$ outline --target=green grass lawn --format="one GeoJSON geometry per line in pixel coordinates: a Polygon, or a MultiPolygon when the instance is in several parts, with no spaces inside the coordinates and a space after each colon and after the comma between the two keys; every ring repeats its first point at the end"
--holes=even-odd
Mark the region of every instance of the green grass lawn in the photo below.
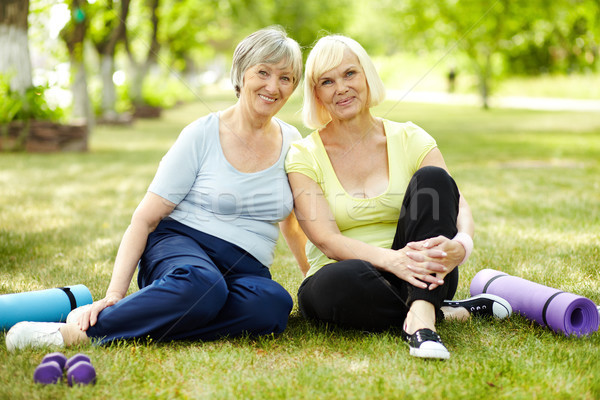
{"type": "MultiPolygon", "coordinates": [[[[49,350],[27,350],[10,353],[0,344],[0,399],[84,398],[89,399],[255,398],[338,399],[444,398],[473,399],[600,399],[600,333],[583,338],[564,337],[516,315],[503,322],[475,320],[440,324],[439,330],[452,355],[447,362],[427,361],[412,358],[397,331],[374,334],[312,326],[300,317],[295,305],[287,329],[281,336],[256,339],[242,338],[209,342],[158,343],[143,341],[118,343],[105,347],[81,347],[64,350],[67,357],[83,351],[91,357],[99,375],[95,387],[41,386],[33,384],[33,370],[49,350]]],[[[600,113],[557,113],[418,105],[386,102],[375,111],[377,115],[400,121],[412,120],[435,136],[454,177],[471,206],[476,222],[475,250],[471,258],[462,268],[457,298],[468,297],[470,280],[482,268],[492,268],[587,297],[600,304],[600,113]]],[[[230,105],[234,96],[222,96],[170,110],[159,121],[137,121],[132,127],[98,127],[91,138],[90,151],[85,154],[0,154],[0,293],[10,293],[83,283],[90,289],[95,300],[104,297],[117,247],[132,214],[154,175],[160,159],[186,124],[207,113],[230,105]]],[[[279,243],[272,275],[295,297],[302,277],[283,241],[279,243]]],[[[308,133],[300,124],[298,96],[279,115],[308,133]]]]}

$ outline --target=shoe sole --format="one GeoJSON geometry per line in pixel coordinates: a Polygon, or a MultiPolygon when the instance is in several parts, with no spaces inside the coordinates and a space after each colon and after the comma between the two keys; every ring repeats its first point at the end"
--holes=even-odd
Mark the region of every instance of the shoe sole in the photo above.
{"type": "Polygon", "coordinates": [[[411,348],[410,351],[410,355],[416,357],[420,358],[437,359],[448,359],[451,357],[450,356],[449,352],[440,351],[432,350],[425,350],[421,349],[411,348]]]}

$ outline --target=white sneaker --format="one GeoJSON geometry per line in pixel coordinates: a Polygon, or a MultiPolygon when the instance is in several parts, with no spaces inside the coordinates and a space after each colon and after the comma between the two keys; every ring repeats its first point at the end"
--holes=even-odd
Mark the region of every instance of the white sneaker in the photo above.
{"type": "Polygon", "coordinates": [[[84,312],[90,308],[91,308],[91,304],[90,304],[78,307],[73,310],[68,314],[66,319],[66,323],[76,323],[83,312],[84,312]]]}
{"type": "Polygon", "coordinates": [[[17,349],[21,349],[27,347],[64,346],[64,340],[62,335],[59,330],[65,323],[41,322],[30,322],[26,321],[15,324],[6,334],[6,346],[9,352],[17,349]]]}
{"type": "Polygon", "coordinates": [[[450,358],[450,354],[449,352],[443,343],[438,333],[427,328],[423,328],[410,335],[403,330],[403,334],[404,340],[408,342],[411,356],[422,358],[439,359],[445,360],[450,358]]]}

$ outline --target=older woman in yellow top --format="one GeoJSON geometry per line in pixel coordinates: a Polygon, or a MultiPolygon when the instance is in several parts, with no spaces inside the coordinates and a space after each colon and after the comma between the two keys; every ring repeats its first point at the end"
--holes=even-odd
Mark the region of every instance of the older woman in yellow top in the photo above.
{"type": "Polygon", "coordinates": [[[449,353],[436,331],[435,322],[445,317],[467,319],[471,313],[505,317],[511,313],[510,306],[504,299],[489,295],[451,303],[458,284],[458,266],[468,258],[473,246],[474,223],[469,206],[449,174],[442,154],[431,136],[413,123],[400,123],[372,116],[370,108],[384,100],[385,90],[372,62],[360,44],[346,36],[335,35],[320,38],[307,58],[305,70],[303,119],[306,125],[316,130],[303,140],[293,144],[286,158],[286,169],[294,195],[296,215],[309,240],[306,247],[310,268],[303,271],[306,277],[298,292],[300,310],[305,317],[346,327],[375,331],[402,325],[405,339],[409,342],[411,356],[448,359],[449,353]]]}

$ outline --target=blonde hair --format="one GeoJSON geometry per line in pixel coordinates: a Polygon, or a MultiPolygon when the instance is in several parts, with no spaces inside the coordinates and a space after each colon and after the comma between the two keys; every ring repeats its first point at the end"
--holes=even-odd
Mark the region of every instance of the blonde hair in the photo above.
{"type": "Polygon", "coordinates": [[[293,80],[294,90],[298,85],[302,76],[302,53],[299,45],[295,40],[288,37],[284,29],[279,26],[272,26],[252,33],[239,43],[234,52],[230,77],[238,99],[243,85],[243,77],[248,68],[263,63],[276,64],[284,60],[287,62],[284,68],[292,67],[293,80]]]}
{"type": "Polygon", "coordinates": [[[329,35],[318,40],[308,56],[305,67],[304,96],[302,113],[304,125],[312,129],[318,129],[324,127],[331,119],[329,112],[319,103],[316,97],[315,88],[320,76],[326,72],[336,67],[341,63],[345,51],[349,50],[356,55],[364,71],[369,91],[369,107],[375,106],[385,99],[385,88],[370,57],[365,50],[357,41],[342,35],[329,35]]]}

